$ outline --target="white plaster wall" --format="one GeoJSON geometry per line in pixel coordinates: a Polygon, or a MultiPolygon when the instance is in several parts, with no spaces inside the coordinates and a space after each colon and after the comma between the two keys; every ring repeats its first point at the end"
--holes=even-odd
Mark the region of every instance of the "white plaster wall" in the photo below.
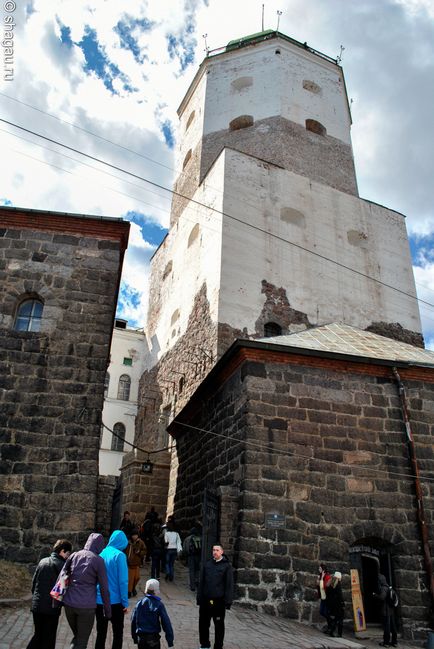
{"type": "MultiPolygon", "coordinates": [[[[110,377],[110,381],[107,396],[104,401],[102,417],[102,422],[112,430],[115,424],[119,422],[124,424],[126,431],[125,440],[132,443],[134,439],[135,419],[137,412],[137,404],[139,381],[144,369],[144,361],[147,349],[146,338],[143,331],[137,331],[130,329],[122,329],[114,328],[110,353],[110,362],[108,370],[110,377]],[[130,400],[126,401],[117,399],[119,378],[123,374],[128,374],[131,380],[130,400]],[[133,357],[133,363],[131,367],[123,364],[123,357],[133,357]]],[[[118,475],[124,453],[111,450],[112,435],[107,429],[103,429],[99,457],[99,475],[118,475]]],[[[129,451],[131,447],[125,446],[125,452],[129,451]]]]}
{"type": "Polygon", "coordinates": [[[321,122],[326,128],[329,135],[351,145],[350,132],[350,117],[341,68],[303,49],[281,39],[274,39],[264,43],[223,54],[209,59],[206,92],[204,126],[204,134],[227,129],[232,119],[243,114],[250,114],[257,120],[275,116],[282,116],[304,126],[306,119],[311,118],[321,122]],[[240,90],[235,90],[231,82],[242,77],[252,77],[253,84],[240,90]],[[303,80],[314,81],[320,88],[320,93],[314,93],[303,88],[303,80]],[[275,53],[278,48],[280,54],[275,53]]]}
{"type": "Polygon", "coordinates": [[[177,173],[181,172],[184,159],[189,149],[193,151],[202,137],[203,131],[204,110],[206,87],[207,75],[202,75],[192,95],[181,113],[178,127],[176,165],[177,173]],[[194,118],[189,127],[186,128],[188,120],[194,110],[194,118]]]}
{"type": "Polygon", "coordinates": [[[413,295],[415,288],[404,217],[390,210],[336,190],[232,150],[225,150],[221,157],[225,157],[225,191],[224,212],[248,222],[258,229],[245,226],[229,218],[224,217],[219,321],[253,332],[266,298],[261,292],[262,279],[285,288],[292,307],[307,314],[312,325],[337,321],[364,328],[374,321],[398,322],[404,327],[417,332],[421,331],[417,301],[290,244],[286,240],[373,277],[413,295]],[[294,224],[281,220],[281,208],[292,208],[300,213],[294,224]],[[275,238],[259,230],[274,233],[275,238]]]}
{"type": "Polygon", "coordinates": [[[172,260],[172,271],[160,286],[161,307],[154,333],[148,341],[149,351],[146,361],[146,368],[152,367],[164,353],[170,350],[179,338],[186,332],[195,297],[205,281],[207,286],[207,296],[210,303],[210,311],[213,321],[217,322],[220,275],[221,251],[221,232],[223,193],[224,159],[220,158],[212,168],[206,179],[194,194],[193,198],[169,233],[161,250],[157,251],[152,263],[153,268],[164,268],[168,262],[172,260]],[[197,223],[199,227],[199,236],[192,245],[188,247],[189,235],[197,223]],[[207,208],[193,202],[205,203],[207,208]],[[175,313],[180,315],[174,319],[175,313]]]}

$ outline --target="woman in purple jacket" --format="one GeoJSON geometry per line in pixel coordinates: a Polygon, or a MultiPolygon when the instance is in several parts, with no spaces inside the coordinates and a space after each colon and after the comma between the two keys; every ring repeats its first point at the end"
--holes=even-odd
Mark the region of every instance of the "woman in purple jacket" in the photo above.
{"type": "Polygon", "coordinates": [[[62,572],[69,575],[69,584],[63,599],[67,619],[74,636],[69,649],[86,649],[95,619],[96,601],[96,585],[99,584],[104,607],[104,613],[107,618],[111,618],[111,609],[107,575],[104,560],[98,555],[104,549],[104,539],[100,534],[92,533],[88,538],[83,550],[74,553],[66,562],[62,572]]]}

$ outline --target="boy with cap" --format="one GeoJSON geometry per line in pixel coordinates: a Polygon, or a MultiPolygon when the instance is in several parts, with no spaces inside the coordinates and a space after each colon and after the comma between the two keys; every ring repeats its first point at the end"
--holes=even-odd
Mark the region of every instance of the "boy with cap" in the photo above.
{"type": "Polygon", "coordinates": [[[168,615],[164,605],[159,596],[160,592],[159,583],[156,579],[150,579],[146,582],[145,593],[145,597],[138,602],[133,612],[131,623],[131,632],[134,644],[138,644],[138,649],[160,649],[160,637],[161,627],[164,630],[168,646],[173,648],[174,636],[172,626],[168,615]]]}

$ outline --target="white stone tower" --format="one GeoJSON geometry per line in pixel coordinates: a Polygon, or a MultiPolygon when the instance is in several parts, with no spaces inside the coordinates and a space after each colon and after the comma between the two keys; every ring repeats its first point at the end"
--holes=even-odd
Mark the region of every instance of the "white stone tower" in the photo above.
{"type": "MultiPolygon", "coordinates": [[[[404,217],[398,213],[358,197],[350,134],[351,119],[342,69],[336,61],[280,33],[271,31],[244,38],[206,56],[179,108],[180,121],[177,177],[169,232],[152,259],[147,331],[149,352],[140,385],[139,410],[136,422],[136,444],[157,450],[167,444],[166,424],[189,400],[215,362],[236,338],[252,338],[289,333],[335,321],[423,346],[420,320],[404,217]]],[[[137,493],[139,459],[133,458],[126,473],[125,507],[132,509],[137,493]]],[[[161,491],[167,486],[170,457],[156,456],[160,461],[161,491]]],[[[176,475],[176,455],[172,456],[172,477],[176,475]]],[[[168,511],[176,482],[171,480],[168,511]]]]}
{"type": "Polygon", "coordinates": [[[200,311],[195,303],[201,290],[206,293],[210,335],[199,340],[204,352],[215,359],[236,336],[261,337],[268,331],[285,333],[330,322],[341,322],[417,344],[422,344],[420,320],[404,217],[400,214],[358,197],[350,134],[351,119],[342,68],[334,60],[277,32],[270,31],[232,42],[203,61],[180,106],[179,159],[169,234],[153,258],[148,327],[151,367],[186,336],[190,347],[200,311]]]}

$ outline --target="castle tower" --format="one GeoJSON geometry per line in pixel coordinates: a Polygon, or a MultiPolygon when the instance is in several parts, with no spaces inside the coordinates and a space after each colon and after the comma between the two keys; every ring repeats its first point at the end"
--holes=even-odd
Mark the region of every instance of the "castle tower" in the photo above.
{"type": "Polygon", "coordinates": [[[224,49],[210,53],[202,63],[178,110],[180,121],[177,176],[169,232],[152,259],[147,330],[149,353],[141,387],[142,409],[136,429],[136,441],[160,448],[165,440],[165,427],[160,425],[179,411],[216,361],[235,339],[290,333],[335,321],[422,346],[421,327],[404,216],[358,196],[350,134],[351,118],[342,69],[336,61],[280,33],[269,31],[229,43],[224,49]],[[151,399],[155,399],[155,416],[150,416],[151,399]]]}

